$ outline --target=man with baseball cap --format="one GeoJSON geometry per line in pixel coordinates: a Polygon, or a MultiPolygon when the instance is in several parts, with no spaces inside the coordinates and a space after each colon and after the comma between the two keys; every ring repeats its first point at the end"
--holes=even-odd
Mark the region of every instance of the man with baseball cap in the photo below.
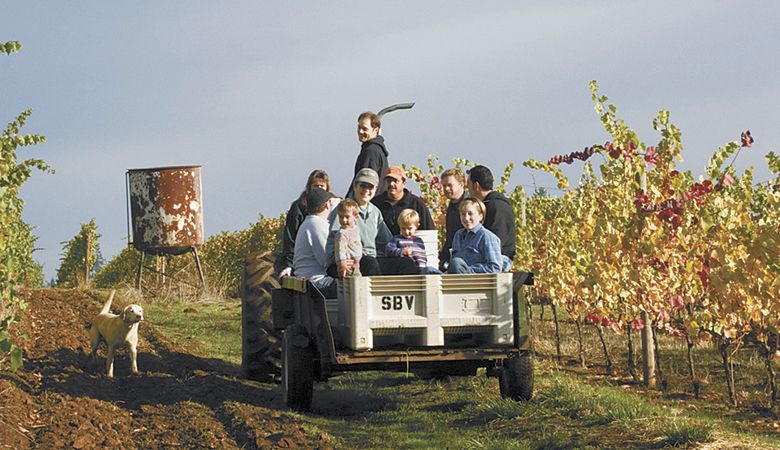
{"type": "Polygon", "coordinates": [[[330,199],[336,197],[331,193],[320,188],[313,188],[306,195],[308,214],[301,225],[295,240],[293,261],[294,275],[306,277],[315,287],[321,291],[326,298],[335,298],[337,294],[337,279],[327,275],[328,260],[326,251],[329,229],[328,217],[333,207],[330,199]]]}
{"type": "Polygon", "coordinates": [[[392,234],[396,235],[400,234],[400,228],[397,221],[400,214],[404,209],[412,209],[416,211],[420,218],[420,224],[419,229],[426,230],[432,230],[436,228],[429,210],[421,198],[411,193],[406,187],[406,172],[399,166],[392,166],[385,171],[384,184],[387,190],[383,193],[373,198],[372,202],[380,209],[385,223],[392,234]]]}
{"type": "MultiPolygon", "coordinates": [[[[418,271],[414,261],[409,258],[390,258],[384,257],[384,251],[387,243],[393,236],[383,220],[382,214],[378,207],[371,202],[379,182],[378,174],[373,170],[368,168],[364,168],[359,170],[353,183],[354,192],[352,197],[358,205],[358,219],[357,223],[363,247],[363,256],[359,262],[360,273],[367,276],[378,275],[416,274],[418,271]]],[[[333,277],[337,277],[337,272],[334,257],[334,239],[335,233],[340,227],[338,220],[334,217],[330,222],[330,233],[328,237],[326,249],[329,264],[328,273],[333,277]]]]}

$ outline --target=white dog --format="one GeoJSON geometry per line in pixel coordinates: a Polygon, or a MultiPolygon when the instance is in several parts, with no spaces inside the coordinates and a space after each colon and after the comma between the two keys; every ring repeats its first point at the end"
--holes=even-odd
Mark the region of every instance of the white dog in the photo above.
{"type": "Polygon", "coordinates": [[[109,312],[115,292],[113,290],[99,313],[93,321],[90,329],[91,345],[91,354],[93,363],[97,363],[96,352],[101,340],[105,341],[107,345],[107,356],[106,369],[108,378],[113,378],[113,365],[116,347],[127,344],[129,348],[132,372],[138,374],[137,361],[137,350],[139,322],[143,320],[143,308],[136,304],[131,304],[125,307],[120,315],[116,315],[109,312]]]}

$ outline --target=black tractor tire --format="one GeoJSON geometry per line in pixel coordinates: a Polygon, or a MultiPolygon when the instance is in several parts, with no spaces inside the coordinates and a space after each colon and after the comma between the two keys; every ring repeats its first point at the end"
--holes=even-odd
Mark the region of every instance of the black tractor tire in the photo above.
{"type": "Polygon", "coordinates": [[[517,357],[513,357],[506,359],[499,373],[499,387],[502,398],[509,398],[518,401],[526,401],[531,400],[533,393],[533,362],[531,352],[521,352],[517,357]]]}
{"type": "Polygon", "coordinates": [[[281,333],[275,331],[270,320],[271,314],[271,290],[280,287],[273,270],[275,257],[273,253],[269,251],[249,253],[245,259],[244,273],[241,292],[242,302],[242,373],[245,378],[261,381],[280,381],[281,371],[281,333]]]}
{"type": "Polygon", "coordinates": [[[311,407],[313,392],[314,370],[314,350],[310,345],[308,336],[305,329],[299,325],[290,325],[285,329],[282,348],[282,387],[284,402],[291,410],[306,411],[311,407]]]}

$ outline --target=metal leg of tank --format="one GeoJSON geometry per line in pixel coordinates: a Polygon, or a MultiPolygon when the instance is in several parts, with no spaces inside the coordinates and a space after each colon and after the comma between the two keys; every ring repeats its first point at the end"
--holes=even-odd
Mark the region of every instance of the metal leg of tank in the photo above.
{"type": "Polygon", "coordinates": [[[139,263],[138,267],[136,281],[136,289],[141,289],[142,272],[144,260],[145,253],[141,250],[140,255],[139,263]]]}
{"type": "Polygon", "coordinates": [[[197,268],[199,277],[201,282],[201,289],[205,289],[206,285],[205,284],[205,280],[200,260],[196,249],[193,245],[191,248],[194,255],[197,268]]]}

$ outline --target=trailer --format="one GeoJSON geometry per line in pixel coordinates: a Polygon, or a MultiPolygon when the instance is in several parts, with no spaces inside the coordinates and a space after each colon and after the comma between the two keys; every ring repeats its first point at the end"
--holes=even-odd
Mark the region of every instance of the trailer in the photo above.
{"type": "Polygon", "coordinates": [[[281,358],[281,384],[285,403],[292,409],[307,410],[311,407],[314,382],[326,382],[330,377],[342,372],[376,370],[412,372],[422,376],[476,375],[479,368],[485,368],[487,376],[498,376],[501,396],[519,401],[531,399],[533,392],[533,364],[527,304],[524,286],[533,284],[533,274],[524,272],[509,273],[454,275],[419,275],[348,277],[339,281],[338,298],[326,299],[306,278],[284,277],[280,287],[272,291],[272,319],[274,330],[283,330],[281,358]]]}

